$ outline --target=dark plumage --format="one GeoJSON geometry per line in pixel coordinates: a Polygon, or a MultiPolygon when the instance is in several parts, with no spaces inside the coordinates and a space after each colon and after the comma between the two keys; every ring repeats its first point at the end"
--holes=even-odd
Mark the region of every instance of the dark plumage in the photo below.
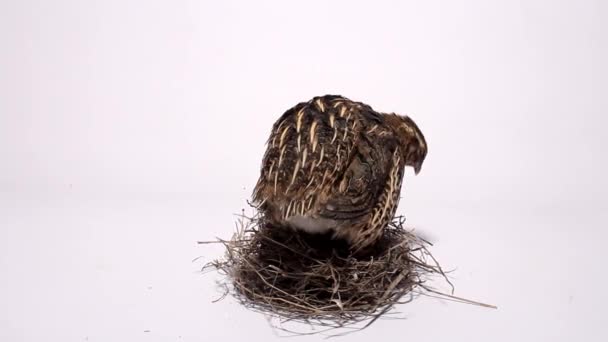
{"type": "Polygon", "coordinates": [[[375,112],[369,105],[349,100],[341,96],[326,95],[298,104],[284,113],[273,126],[262,163],[261,174],[253,193],[253,202],[258,206],[268,222],[276,227],[289,227],[313,233],[331,232],[334,237],[345,239],[354,251],[374,244],[393,217],[398,204],[404,168],[411,165],[418,174],[426,155],[427,147],[424,136],[417,126],[409,117],[375,112]]]}

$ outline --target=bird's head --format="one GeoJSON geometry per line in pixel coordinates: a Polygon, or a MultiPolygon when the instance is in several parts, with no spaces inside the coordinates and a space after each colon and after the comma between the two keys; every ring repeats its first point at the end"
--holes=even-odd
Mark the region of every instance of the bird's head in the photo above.
{"type": "Polygon", "coordinates": [[[416,174],[420,172],[423,163],[427,154],[427,144],[424,136],[417,125],[409,116],[399,115],[392,115],[393,127],[394,127],[400,142],[403,153],[403,157],[405,160],[405,165],[413,167],[416,174]]]}

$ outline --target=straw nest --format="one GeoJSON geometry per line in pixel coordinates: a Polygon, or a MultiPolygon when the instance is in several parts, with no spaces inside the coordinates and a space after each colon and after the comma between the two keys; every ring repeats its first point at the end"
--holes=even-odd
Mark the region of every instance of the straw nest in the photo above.
{"type": "MultiPolygon", "coordinates": [[[[200,244],[222,243],[226,250],[225,257],[209,263],[203,268],[214,268],[224,275],[226,292],[218,301],[230,293],[248,308],[278,318],[283,322],[302,322],[331,329],[342,328],[364,329],[392,310],[396,305],[409,302],[418,295],[426,295],[447,300],[491,308],[495,306],[453,296],[454,287],[428,248],[432,244],[404,228],[405,217],[396,217],[384,231],[378,243],[364,255],[351,255],[345,241],[334,240],[324,235],[312,235],[301,232],[269,226],[259,217],[250,218],[243,215],[237,223],[237,230],[230,240],[205,241],[200,244]],[[440,291],[426,282],[437,277],[444,280],[452,294],[440,291]]],[[[277,325],[282,330],[293,332],[277,325]]]]}

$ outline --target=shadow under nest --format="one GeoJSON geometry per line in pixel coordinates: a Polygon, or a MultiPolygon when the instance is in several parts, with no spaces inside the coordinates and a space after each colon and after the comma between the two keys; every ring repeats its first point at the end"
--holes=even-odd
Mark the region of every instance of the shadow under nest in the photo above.
{"type": "Polygon", "coordinates": [[[450,283],[442,269],[426,247],[431,245],[404,228],[405,218],[398,217],[383,231],[382,239],[363,255],[351,255],[345,241],[332,239],[329,235],[315,235],[289,229],[268,226],[261,217],[249,218],[243,216],[237,224],[237,231],[231,240],[219,240],[226,248],[225,258],[210,263],[205,267],[214,267],[230,279],[234,296],[249,308],[287,320],[338,328],[364,322],[366,327],[385,314],[396,304],[408,302],[414,297],[414,290],[418,288],[439,294],[425,285],[425,281],[429,275],[438,275],[450,283]]]}

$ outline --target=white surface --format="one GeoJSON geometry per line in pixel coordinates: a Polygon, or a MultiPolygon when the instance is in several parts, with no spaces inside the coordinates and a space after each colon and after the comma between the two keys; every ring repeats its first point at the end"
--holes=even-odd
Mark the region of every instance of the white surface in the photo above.
{"type": "Polygon", "coordinates": [[[0,341],[228,340],[234,338],[265,341],[275,336],[262,316],[244,309],[230,299],[210,304],[220,294],[211,277],[197,274],[200,264],[221,254],[221,248],[196,246],[196,241],[231,235],[235,213],[242,208],[255,182],[270,125],[290,106],[316,95],[335,93],[368,103],[377,109],[412,115],[427,137],[430,152],[419,177],[408,171],[400,211],[408,216],[409,224],[435,240],[434,253],[446,268],[458,268],[453,276],[458,295],[498,305],[499,311],[423,298],[401,308],[408,320],[378,322],[368,330],[349,336],[349,341],[378,337],[433,341],[444,339],[476,341],[606,341],[603,310],[608,303],[604,270],[608,188],[606,155],[608,31],[606,5],[600,1],[454,2],[377,2],[367,7],[352,1],[295,5],[284,2],[110,1],[0,2],[0,341]]]}

